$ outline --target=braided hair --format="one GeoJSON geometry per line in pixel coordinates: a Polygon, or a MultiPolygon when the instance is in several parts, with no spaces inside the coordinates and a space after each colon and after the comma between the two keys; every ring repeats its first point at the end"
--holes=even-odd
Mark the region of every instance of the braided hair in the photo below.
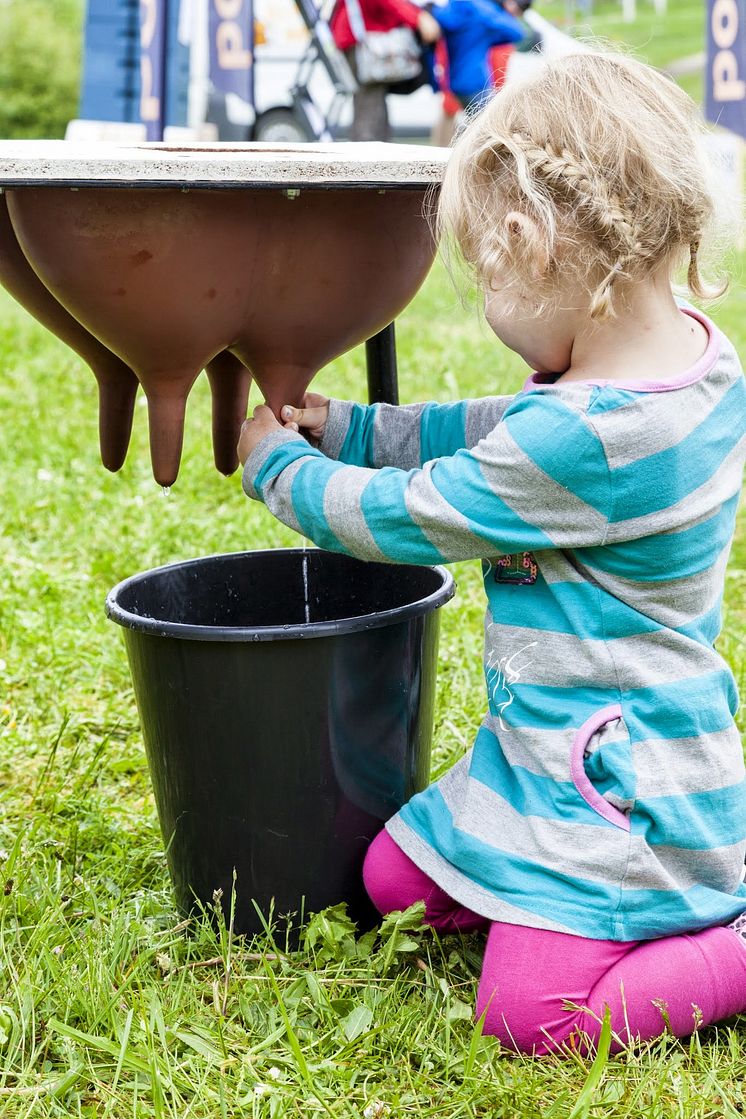
{"type": "Polygon", "coordinates": [[[688,289],[700,299],[723,293],[724,287],[707,289],[699,272],[698,249],[713,217],[713,204],[701,142],[702,130],[693,101],[671,80],[636,59],[617,54],[588,51],[549,63],[538,75],[502,89],[466,127],[454,147],[439,198],[437,220],[440,235],[454,239],[482,285],[530,292],[537,306],[552,304],[552,281],[559,269],[574,276],[578,286],[590,294],[590,317],[601,321],[615,315],[615,295],[623,285],[646,277],[667,265],[670,273],[686,260],[688,289]],[[504,220],[513,211],[530,218],[516,237],[504,220]]]}

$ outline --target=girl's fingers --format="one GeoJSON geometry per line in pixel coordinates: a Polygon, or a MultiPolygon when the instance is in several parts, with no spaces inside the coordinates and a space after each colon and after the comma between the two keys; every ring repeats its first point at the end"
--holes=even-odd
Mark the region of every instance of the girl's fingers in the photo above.
{"type": "Polygon", "coordinates": [[[293,423],[300,427],[312,429],[324,425],[328,409],[328,405],[302,408],[294,408],[286,404],[281,410],[281,416],[284,424],[293,423]]]}

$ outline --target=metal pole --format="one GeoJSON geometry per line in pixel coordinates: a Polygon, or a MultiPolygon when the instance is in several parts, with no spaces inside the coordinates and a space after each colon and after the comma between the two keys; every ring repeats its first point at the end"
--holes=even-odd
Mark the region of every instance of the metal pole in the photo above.
{"type": "Polygon", "coordinates": [[[255,78],[256,76],[255,68],[256,54],[255,31],[254,7],[253,0],[250,0],[248,7],[248,22],[247,37],[248,47],[251,57],[251,61],[249,73],[248,94],[250,106],[254,111],[254,118],[256,114],[255,78]]]}
{"type": "Polygon", "coordinates": [[[160,140],[164,140],[164,133],[168,123],[168,101],[169,91],[168,87],[170,42],[170,21],[169,0],[162,0],[163,6],[163,34],[161,48],[161,73],[162,88],[161,99],[160,140]]]}
{"type": "Polygon", "coordinates": [[[191,16],[190,25],[183,30],[188,31],[189,57],[188,113],[187,120],[188,126],[198,137],[206,121],[208,110],[209,35],[208,29],[209,21],[208,0],[192,0],[190,12],[191,16]]]}
{"type": "Polygon", "coordinates": [[[146,140],[162,140],[166,119],[167,78],[168,34],[168,11],[167,0],[143,0],[140,6],[140,74],[141,80],[139,116],[146,127],[146,140]]]}
{"type": "Polygon", "coordinates": [[[393,323],[365,342],[368,391],[368,396],[370,404],[381,402],[393,404],[399,404],[397,368],[395,340],[395,327],[393,323]]]}

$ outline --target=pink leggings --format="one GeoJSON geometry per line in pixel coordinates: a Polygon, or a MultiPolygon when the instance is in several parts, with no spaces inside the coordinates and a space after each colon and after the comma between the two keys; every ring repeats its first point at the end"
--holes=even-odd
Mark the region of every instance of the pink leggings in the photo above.
{"type": "Polygon", "coordinates": [[[554,1051],[568,1041],[583,1049],[597,1041],[606,1006],[610,1009],[614,1052],[629,1044],[658,1037],[668,1029],[678,1037],[746,1010],[746,943],[729,927],[712,927],[691,935],[679,935],[655,940],[618,942],[595,940],[574,935],[490,921],[454,901],[407,857],[384,830],[371,844],[364,865],[364,884],[380,914],[402,909],[424,900],[426,922],[442,932],[489,930],[477,997],[476,1016],[485,1015],[484,1032],[496,1036],[513,1051],[540,1055],[554,1051]]]}

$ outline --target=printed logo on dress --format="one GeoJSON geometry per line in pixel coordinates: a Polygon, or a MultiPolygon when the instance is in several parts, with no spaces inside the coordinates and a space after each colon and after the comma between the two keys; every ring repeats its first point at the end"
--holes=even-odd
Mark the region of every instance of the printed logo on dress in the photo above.
{"type": "Polygon", "coordinates": [[[538,565],[532,552],[523,552],[515,554],[500,556],[494,562],[494,582],[518,585],[527,585],[536,583],[538,572],[538,565]]]}
{"type": "Polygon", "coordinates": [[[495,623],[490,623],[487,628],[487,650],[485,662],[485,676],[490,699],[501,729],[506,730],[503,715],[513,702],[515,697],[511,686],[520,682],[523,671],[531,667],[533,662],[527,658],[523,664],[514,663],[516,659],[539,643],[535,642],[529,643],[510,654],[500,655],[498,649],[498,638],[491,633],[495,623]]]}

